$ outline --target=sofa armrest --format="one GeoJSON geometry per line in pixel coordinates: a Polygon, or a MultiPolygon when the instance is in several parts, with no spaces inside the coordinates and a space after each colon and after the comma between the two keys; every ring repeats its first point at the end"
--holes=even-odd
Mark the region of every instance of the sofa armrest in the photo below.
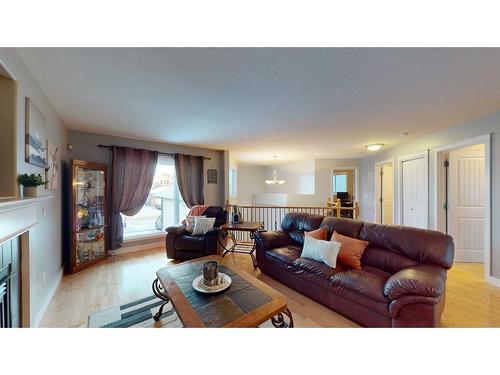
{"type": "Polygon", "coordinates": [[[183,226],[174,226],[166,228],[166,230],[167,234],[173,236],[177,236],[189,233],[186,228],[186,227],[182,225],[183,226]]]}
{"type": "Polygon", "coordinates": [[[264,249],[262,250],[284,247],[292,243],[289,235],[283,231],[279,231],[261,231],[257,232],[255,241],[256,239],[257,248],[264,249]]]}
{"type": "Polygon", "coordinates": [[[404,295],[416,295],[434,298],[439,297],[444,293],[446,276],[446,270],[440,267],[431,265],[420,265],[403,269],[390,277],[387,281],[384,287],[384,293],[387,298],[391,300],[395,300],[404,295]]]}

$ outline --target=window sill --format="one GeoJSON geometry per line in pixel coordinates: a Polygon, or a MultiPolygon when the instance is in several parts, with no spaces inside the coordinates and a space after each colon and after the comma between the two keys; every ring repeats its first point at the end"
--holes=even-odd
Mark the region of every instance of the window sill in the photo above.
{"type": "Polygon", "coordinates": [[[157,231],[155,232],[147,233],[143,233],[134,235],[130,235],[126,237],[124,237],[124,244],[129,243],[127,242],[132,242],[143,239],[152,239],[156,238],[160,239],[166,237],[166,232],[157,231]]]}

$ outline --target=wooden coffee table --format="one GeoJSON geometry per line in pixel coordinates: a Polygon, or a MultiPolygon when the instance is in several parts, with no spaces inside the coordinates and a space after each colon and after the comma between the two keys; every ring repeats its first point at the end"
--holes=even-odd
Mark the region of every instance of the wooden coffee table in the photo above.
{"type": "MultiPolygon", "coordinates": [[[[179,318],[185,327],[257,327],[270,319],[274,327],[293,327],[293,317],[287,306],[286,297],[237,267],[229,264],[225,259],[219,256],[208,256],[169,267],[162,268],[157,271],[157,277],[152,285],[154,294],[159,298],[165,301],[164,305],[170,301],[174,307],[179,318]],[[208,295],[197,292],[192,286],[192,281],[198,276],[202,274],[202,264],[210,260],[218,261],[220,271],[229,275],[232,280],[231,286],[226,290],[215,295],[208,295]],[[284,315],[288,317],[288,324],[285,320],[284,315]]],[[[163,309],[163,305],[154,318],[159,321],[163,309]]]]}
{"type": "Polygon", "coordinates": [[[219,233],[218,238],[219,243],[223,250],[222,253],[223,258],[228,252],[237,253],[241,253],[250,255],[254,269],[257,269],[257,263],[254,254],[256,247],[255,238],[257,232],[263,228],[263,222],[245,222],[241,223],[233,223],[223,224],[219,233]],[[235,232],[248,232],[251,242],[238,242],[235,232]],[[227,248],[226,240],[230,235],[232,240],[232,245],[227,248]]]}

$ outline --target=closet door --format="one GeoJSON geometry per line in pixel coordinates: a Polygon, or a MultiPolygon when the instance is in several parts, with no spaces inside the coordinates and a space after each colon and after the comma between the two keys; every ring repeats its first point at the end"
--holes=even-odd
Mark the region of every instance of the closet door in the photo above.
{"type": "Polygon", "coordinates": [[[424,156],[414,158],[401,161],[401,184],[402,182],[401,197],[401,225],[416,227],[426,229],[428,228],[428,159],[424,156]]]}
{"type": "Polygon", "coordinates": [[[449,163],[449,210],[448,214],[449,234],[454,238],[455,250],[455,261],[472,262],[480,262],[484,261],[485,245],[484,237],[485,185],[485,174],[484,151],[471,148],[455,150],[450,152],[449,163]]]}

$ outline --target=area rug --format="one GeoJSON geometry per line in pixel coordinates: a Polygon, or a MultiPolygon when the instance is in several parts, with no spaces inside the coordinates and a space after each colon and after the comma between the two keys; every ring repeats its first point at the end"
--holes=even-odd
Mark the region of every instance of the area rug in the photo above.
{"type": "MultiPolygon", "coordinates": [[[[160,320],[157,322],[152,318],[159,310],[164,301],[153,295],[120,306],[116,306],[106,310],[91,314],[88,320],[88,328],[179,328],[183,327],[182,323],[176,314],[175,310],[170,302],[165,305],[160,320]]],[[[273,328],[272,322],[268,321],[259,326],[261,328],[273,328]]]]}
{"type": "Polygon", "coordinates": [[[178,328],[183,326],[175,311],[171,303],[166,304],[163,310],[160,320],[157,322],[152,318],[158,311],[164,301],[153,295],[120,306],[116,306],[106,310],[89,315],[88,328],[149,328],[157,327],[178,328]]]}

